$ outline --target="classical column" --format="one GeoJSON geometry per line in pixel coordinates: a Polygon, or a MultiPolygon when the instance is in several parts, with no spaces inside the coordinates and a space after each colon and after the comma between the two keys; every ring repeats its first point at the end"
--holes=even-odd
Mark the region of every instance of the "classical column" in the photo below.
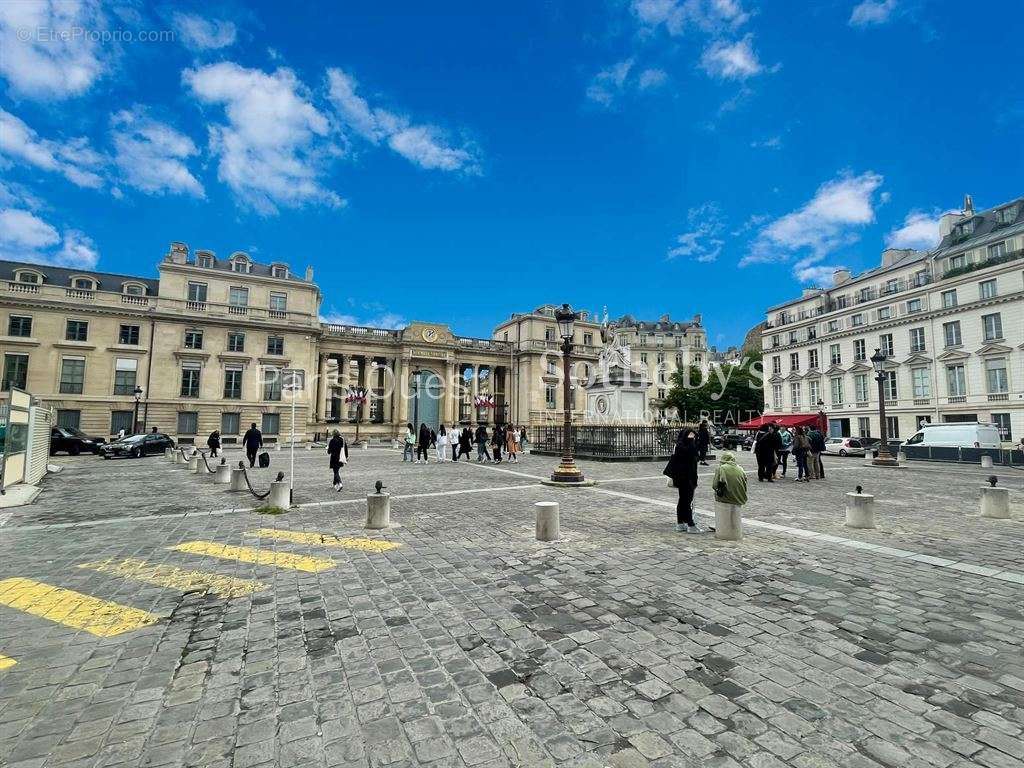
{"type": "Polygon", "coordinates": [[[360,377],[362,383],[359,385],[367,391],[367,401],[362,407],[359,414],[360,422],[364,424],[370,423],[372,391],[374,387],[374,383],[373,379],[376,372],[373,366],[374,358],[367,356],[363,356],[361,363],[360,377]]]}
{"type": "Polygon", "coordinates": [[[325,422],[326,418],[328,395],[329,389],[326,375],[328,355],[320,353],[318,373],[319,374],[317,391],[319,396],[316,415],[316,422],[320,423],[325,422]]]}
{"type": "Polygon", "coordinates": [[[476,404],[476,400],[479,394],[479,365],[474,363],[469,367],[472,372],[471,385],[471,422],[478,423],[478,418],[479,410],[476,404]]]}
{"type": "Polygon", "coordinates": [[[409,403],[408,394],[409,390],[410,360],[401,356],[397,361],[397,368],[394,385],[398,416],[396,423],[400,434],[404,433],[405,426],[409,421],[409,403]]]}
{"type": "Polygon", "coordinates": [[[454,361],[447,361],[446,366],[445,401],[444,422],[450,426],[456,421],[456,388],[455,365],[454,361]]]}

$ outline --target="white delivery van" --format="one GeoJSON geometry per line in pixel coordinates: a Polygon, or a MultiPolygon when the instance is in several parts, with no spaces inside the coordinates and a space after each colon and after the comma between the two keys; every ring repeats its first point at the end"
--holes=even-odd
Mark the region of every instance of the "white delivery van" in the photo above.
{"type": "Polygon", "coordinates": [[[906,441],[903,445],[910,446],[937,447],[982,448],[998,449],[1001,445],[999,431],[995,425],[977,422],[951,422],[943,423],[923,424],[920,430],[906,441]]]}

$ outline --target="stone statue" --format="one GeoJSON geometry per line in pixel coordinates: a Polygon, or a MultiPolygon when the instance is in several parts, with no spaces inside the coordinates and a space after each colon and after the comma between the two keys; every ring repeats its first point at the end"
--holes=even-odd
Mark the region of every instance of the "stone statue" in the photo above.
{"type": "Polygon", "coordinates": [[[631,370],[631,349],[629,345],[621,344],[617,336],[608,329],[602,328],[601,333],[604,346],[598,356],[598,368],[606,379],[609,371],[614,368],[619,368],[627,370],[631,370]]]}

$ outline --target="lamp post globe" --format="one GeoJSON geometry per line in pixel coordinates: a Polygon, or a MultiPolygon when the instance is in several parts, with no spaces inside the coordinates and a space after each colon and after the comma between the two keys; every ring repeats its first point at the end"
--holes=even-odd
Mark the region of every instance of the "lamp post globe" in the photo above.
{"type": "Polygon", "coordinates": [[[568,304],[564,304],[555,311],[555,318],[562,341],[563,365],[563,448],[561,460],[551,476],[551,482],[559,484],[583,484],[586,480],[574,461],[572,443],[571,386],[570,374],[571,368],[571,355],[573,344],[574,325],[577,315],[568,304]]]}
{"type": "Polygon", "coordinates": [[[885,365],[889,357],[876,347],[875,353],[871,356],[870,361],[876,374],[875,379],[878,385],[879,414],[880,424],[879,434],[880,440],[877,457],[872,460],[872,464],[876,466],[889,467],[898,466],[898,461],[890,455],[888,445],[888,434],[885,410],[885,383],[887,379],[885,365]]]}

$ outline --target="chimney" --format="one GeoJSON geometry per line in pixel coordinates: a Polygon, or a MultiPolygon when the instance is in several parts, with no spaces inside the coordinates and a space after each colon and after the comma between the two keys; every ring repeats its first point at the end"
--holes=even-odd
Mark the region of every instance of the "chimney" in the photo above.
{"type": "Polygon", "coordinates": [[[833,271],[833,287],[837,287],[850,281],[852,277],[850,270],[844,267],[840,267],[833,271]]]}
{"type": "Polygon", "coordinates": [[[700,327],[702,322],[702,314],[696,313],[693,318],[692,324],[697,327],[700,327]]]}
{"type": "Polygon", "coordinates": [[[170,245],[170,251],[165,258],[172,263],[179,264],[185,264],[187,261],[189,250],[187,245],[181,242],[172,242],[170,245]]]}
{"type": "Polygon", "coordinates": [[[305,273],[305,280],[308,282],[312,282],[314,273],[312,266],[307,266],[305,273]]]}
{"type": "Polygon", "coordinates": [[[912,253],[912,249],[905,249],[889,248],[884,250],[882,254],[881,265],[883,268],[888,267],[895,263],[908,254],[912,253]]]}
{"type": "Polygon", "coordinates": [[[807,298],[811,296],[817,295],[821,290],[817,288],[805,288],[802,290],[802,294],[801,298],[807,298]]]}
{"type": "Polygon", "coordinates": [[[974,216],[974,209],[972,197],[970,194],[965,194],[964,199],[963,209],[963,213],[967,216],[974,216]]]}
{"type": "Polygon", "coordinates": [[[939,220],[939,234],[940,240],[950,234],[956,225],[966,217],[963,214],[953,212],[943,214],[939,220]]]}
{"type": "Polygon", "coordinates": [[[667,313],[659,317],[659,322],[662,323],[666,323],[666,324],[670,322],[670,315],[667,313]]]}

